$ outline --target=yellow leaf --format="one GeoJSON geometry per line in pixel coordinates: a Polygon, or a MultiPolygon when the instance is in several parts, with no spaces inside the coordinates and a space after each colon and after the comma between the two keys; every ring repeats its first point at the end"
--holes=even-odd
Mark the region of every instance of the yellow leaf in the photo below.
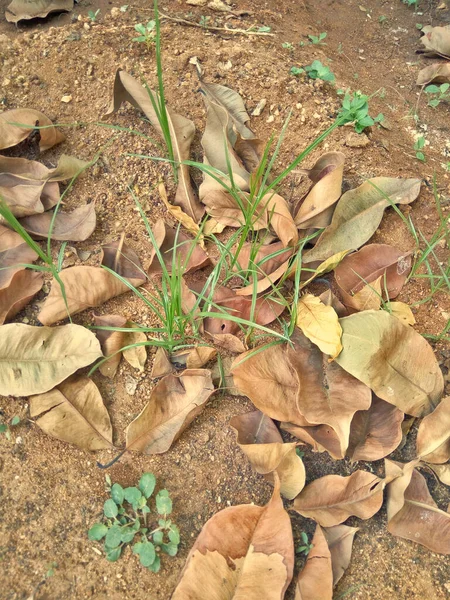
{"type": "Polygon", "coordinates": [[[297,308],[297,325],[310,340],[319,347],[322,352],[329,355],[333,358],[339,355],[342,349],[341,339],[342,331],[337,314],[331,306],[327,306],[322,303],[319,298],[307,293],[299,301],[297,308]]]}
{"type": "Polygon", "coordinates": [[[392,315],[396,316],[398,318],[404,323],[408,325],[414,325],[416,322],[415,318],[412,312],[410,306],[402,302],[390,302],[389,306],[392,315]]]}
{"type": "Polygon", "coordinates": [[[162,183],[158,187],[161,198],[169,213],[178,221],[182,224],[185,229],[195,236],[198,240],[199,244],[203,249],[205,248],[204,241],[204,236],[200,232],[200,228],[198,224],[178,206],[169,203],[166,190],[164,184],[162,183]]]}
{"type": "Polygon", "coordinates": [[[300,289],[302,289],[310,283],[318,276],[329,272],[334,270],[348,253],[352,250],[345,250],[335,254],[327,259],[319,265],[312,276],[305,282],[301,284],[300,289]]]}

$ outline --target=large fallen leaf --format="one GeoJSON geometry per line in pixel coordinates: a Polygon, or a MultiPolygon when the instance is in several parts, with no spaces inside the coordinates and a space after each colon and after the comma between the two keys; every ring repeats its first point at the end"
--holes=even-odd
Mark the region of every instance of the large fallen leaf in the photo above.
{"type": "Polygon", "coordinates": [[[214,390],[211,378],[211,372],[203,369],[189,369],[178,375],[171,374],[164,377],[152,390],[150,400],[140,414],[129,425],[126,432],[127,449],[148,454],[157,454],[166,452],[201,411],[214,390]]]}
{"type": "Polygon", "coordinates": [[[44,279],[42,273],[26,269],[15,273],[12,278],[8,286],[0,290],[0,325],[11,319],[26,306],[29,302],[39,291],[42,287],[44,279]]]}
{"type": "Polygon", "coordinates": [[[434,552],[445,554],[450,554],[450,513],[439,509],[430,494],[425,479],[415,468],[419,461],[414,461],[404,464],[385,459],[386,477],[394,478],[387,487],[387,505],[388,531],[394,535],[421,544],[434,552]]]}
{"type": "Polygon", "coordinates": [[[450,83],[450,63],[446,62],[440,62],[428,66],[420,70],[416,81],[417,85],[423,86],[432,83],[438,84],[445,83],[450,83]]]}
{"type": "Polygon", "coordinates": [[[327,475],[316,480],[304,488],[294,501],[293,508],[303,516],[316,520],[321,526],[330,527],[341,523],[351,516],[356,516],[365,520],[376,514],[381,507],[383,500],[383,491],[385,482],[369,472],[359,470],[347,477],[342,477],[338,475],[327,475]]]}
{"type": "MultiPolygon", "coordinates": [[[[203,268],[210,263],[210,259],[202,248],[196,244],[195,240],[191,239],[181,231],[168,227],[161,218],[153,226],[153,234],[164,264],[168,272],[171,273],[173,268],[177,269],[183,274],[203,268]]],[[[148,273],[150,275],[158,274],[162,273],[162,267],[159,261],[155,248],[152,248],[148,273]]]]}
{"type": "Polygon", "coordinates": [[[330,551],[323,530],[318,523],[312,542],[312,548],[309,553],[304,567],[300,573],[297,581],[295,595],[295,600],[332,600],[333,592],[333,581],[332,560],[330,551]]]}
{"type": "Polygon", "coordinates": [[[204,526],[189,554],[178,584],[171,600],[185,600],[189,598],[197,600],[277,600],[282,599],[292,578],[294,565],[294,550],[291,526],[289,517],[283,506],[279,493],[279,483],[276,482],[273,496],[267,506],[240,505],[227,508],[214,515],[204,526]]]}
{"type": "Polygon", "coordinates": [[[377,177],[367,181],[354,190],[350,190],[343,194],[336,207],[331,223],[319,237],[315,246],[303,256],[303,262],[307,263],[319,260],[324,260],[341,251],[348,250],[356,250],[372,237],[380,224],[384,211],[391,204],[408,204],[416,199],[420,191],[421,180],[417,179],[401,179],[377,177]]]}
{"type": "Polygon", "coordinates": [[[331,557],[333,576],[333,586],[335,586],[342,577],[350,562],[354,537],[359,528],[351,527],[344,525],[339,525],[329,528],[324,528],[323,532],[330,551],[331,557]]]}
{"type": "MultiPolygon", "coordinates": [[[[158,95],[151,90],[147,90],[135,79],[123,70],[118,70],[115,77],[113,99],[110,107],[105,117],[117,111],[124,102],[128,102],[143,112],[161,137],[164,137],[161,126],[153,106],[150,95],[152,93],[155,103],[159,102],[158,95]]],[[[170,108],[166,107],[168,122],[174,157],[177,162],[187,161],[190,157],[190,147],[195,134],[195,127],[192,121],[174,112],[170,108]]],[[[199,202],[193,189],[188,166],[184,164],[177,165],[178,185],[174,203],[182,208],[184,212],[198,222],[204,214],[204,208],[199,202]]]]}
{"type": "Polygon", "coordinates": [[[405,253],[392,246],[381,244],[369,244],[357,252],[345,257],[335,270],[335,280],[338,286],[344,304],[349,307],[361,310],[360,304],[353,297],[367,285],[380,279],[380,287],[384,298],[392,299],[398,296],[410,272],[412,260],[410,252],[405,253]]]}
{"type": "Polygon", "coordinates": [[[230,425],[237,431],[237,443],[249,460],[253,468],[267,479],[272,482],[274,477],[273,473],[276,472],[280,478],[281,494],[289,499],[295,498],[303,488],[305,483],[305,470],[302,460],[296,453],[296,443],[284,443],[279,431],[271,419],[258,410],[231,418],[230,425]]]}
{"type": "Polygon", "coordinates": [[[5,16],[7,21],[16,23],[22,20],[28,20],[38,18],[45,18],[51,13],[71,11],[74,5],[74,0],[13,0],[6,9],[5,16]]]}
{"type": "MultiPolygon", "coordinates": [[[[129,291],[129,287],[117,277],[108,271],[100,267],[82,266],[74,266],[61,271],[59,275],[64,284],[68,307],[70,315],[78,313],[88,308],[95,307],[118,295],[129,291]]],[[[134,251],[121,241],[113,242],[102,248],[103,252],[102,264],[118,274],[136,287],[145,282],[145,276],[138,257],[134,251]]],[[[38,317],[41,323],[48,326],[67,317],[67,310],[60,286],[57,282],[53,281],[51,290],[43,305],[38,317]]]]}
{"type": "Polygon", "coordinates": [[[0,290],[7,287],[16,273],[25,268],[21,265],[32,263],[37,257],[36,252],[25,243],[19,234],[0,224],[0,290]]]}
{"type": "Polygon", "coordinates": [[[109,416],[99,391],[93,381],[86,377],[73,376],[65,381],[55,388],[43,394],[30,396],[30,417],[39,417],[35,422],[44,432],[60,440],[74,445],[84,450],[92,451],[112,447],[112,428],[109,416]]]}
{"type": "Polygon", "coordinates": [[[425,339],[413,329],[404,325],[400,320],[384,311],[364,311],[339,320],[343,330],[342,343],[344,348],[335,361],[343,368],[372,389],[378,397],[396,406],[405,413],[415,416],[424,416],[434,410],[441,398],[444,384],[443,376],[431,347],[425,339]]]}
{"type": "Polygon", "coordinates": [[[299,209],[296,211],[294,219],[296,224],[300,229],[319,228],[326,227],[330,224],[335,204],[341,195],[343,172],[345,155],[340,152],[329,152],[320,157],[308,174],[313,183],[312,187],[306,196],[301,202],[299,209]]]}
{"type": "MultiPolygon", "coordinates": [[[[94,329],[101,346],[102,351],[105,357],[111,357],[99,366],[99,370],[101,374],[110,378],[114,377],[120,362],[122,355],[120,351],[125,345],[124,340],[125,332],[121,331],[115,331],[103,329],[94,329]]],[[[125,328],[127,321],[125,317],[117,315],[97,315],[93,314],[95,327],[108,327],[125,328]]]]}
{"type": "Polygon", "coordinates": [[[393,405],[374,396],[369,410],[356,412],[351,422],[349,443],[346,455],[353,461],[375,461],[384,458],[398,447],[402,439],[402,422],[405,414],[393,405]]]}
{"type": "Polygon", "coordinates": [[[337,314],[332,306],[327,306],[321,302],[319,298],[309,294],[307,294],[301,297],[297,305],[297,314],[296,325],[301,329],[305,336],[318,346],[323,353],[330,355],[333,359],[341,352],[342,348],[341,339],[342,331],[337,314]]]}
{"type": "Polygon", "coordinates": [[[426,25],[421,31],[422,34],[421,41],[424,47],[422,51],[426,56],[442,56],[446,58],[450,58],[450,26],[438,26],[434,27],[430,25],[426,25]]]}
{"type": "Polygon", "coordinates": [[[419,426],[416,443],[417,449],[417,454],[420,459],[428,463],[444,463],[450,460],[450,395],[442,400],[433,412],[425,417],[421,422],[419,426]]]}
{"type": "Polygon", "coordinates": [[[35,327],[19,323],[14,323],[0,326],[0,362],[3,366],[0,370],[0,389],[3,396],[27,396],[48,391],[79,369],[89,365],[102,355],[99,343],[94,334],[82,326],[73,324],[57,327],[35,327]]]}
{"type": "Polygon", "coordinates": [[[55,128],[50,120],[42,113],[36,110],[30,109],[14,109],[0,113],[0,150],[2,150],[16,145],[27,138],[34,131],[36,126],[43,127],[43,129],[39,129],[40,141],[39,146],[41,151],[46,150],[59,143],[65,140],[65,137],[58,128],[55,128]]]}
{"type": "MultiPolygon", "coordinates": [[[[62,241],[83,241],[90,237],[95,228],[96,224],[95,202],[81,206],[69,213],[62,212],[58,211],[51,234],[51,239],[62,241]]],[[[49,211],[41,214],[25,217],[19,221],[26,231],[30,233],[32,238],[37,239],[48,239],[51,224],[53,217],[53,212],[49,211]]]]}

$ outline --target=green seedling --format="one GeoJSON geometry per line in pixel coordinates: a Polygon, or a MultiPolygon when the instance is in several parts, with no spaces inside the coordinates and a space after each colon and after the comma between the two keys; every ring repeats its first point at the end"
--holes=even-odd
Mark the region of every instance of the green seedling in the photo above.
{"type": "Polygon", "coordinates": [[[381,15],[378,17],[378,21],[381,25],[387,21],[387,16],[383,15],[381,15]]]}
{"type": "Polygon", "coordinates": [[[301,532],[301,543],[296,549],[296,553],[299,554],[303,554],[307,556],[313,547],[313,544],[309,542],[307,533],[305,532],[301,532]]]}
{"type": "Polygon", "coordinates": [[[327,32],[323,32],[318,35],[319,36],[312,35],[308,35],[308,37],[313,45],[326,45],[326,43],[322,41],[327,37],[327,32]]]}
{"type": "Polygon", "coordinates": [[[140,23],[134,26],[136,32],[140,34],[138,37],[133,38],[133,41],[146,44],[148,49],[155,43],[156,37],[156,24],[154,20],[150,20],[146,25],[140,23]]]}
{"type": "Polygon", "coordinates": [[[358,91],[352,94],[346,93],[343,100],[341,109],[338,116],[344,118],[344,123],[350,122],[354,122],[354,128],[357,133],[361,133],[364,129],[384,120],[384,115],[381,113],[374,118],[371,117],[369,113],[369,96],[365,95],[358,91]]]}
{"type": "Polygon", "coordinates": [[[91,23],[95,23],[99,14],[101,13],[100,9],[97,9],[95,12],[91,10],[91,11],[88,12],[88,18],[90,19],[91,23]]]}
{"type": "Polygon", "coordinates": [[[211,18],[210,16],[201,15],[200,18],[199,22],[200,26],[204,27],[208,27],[207,26],[211,18]]]}
{"type": "Polygon", "coordinates": [[[424,90],[426,94],[430,95],[430,99],[428,102],[428,106],[435,108],[442,102],[446,102],[450,101],[450,93],[448,93],[450,87],[450,83],[444,83],[440,85],[428,85],[424,90]]]}
{"type": "Polygon", "coordinates": [[[129,6],[130,5],[123,5],[120,7],[120,11],[124,13],[125,12],[128,10],[129,6]]]}
{"type": "Polygon", "coordinates": [[[52,561],[47,567],[47,572],[46,570],[45,578],[47,579],[53,576],[56,568],[58,567],[58,564],[56,562],[52,561]]]}
{"type": "Polygon", "coordinates": [[[282,48],[287,49],[291,51],[294,50],[294,47],[292,43],[288,42],[284,42],[282,45],[282,48]]]}
{"type": "Polygon", "coordinates": [[[425,156],[422,150],[423,150],[424,147],[426,142],[425,138],[423,135],[418,138],[414,144],[415,155],[417,159],[423,162],[425,162],[425,156]]]}
{"type": "Polygon", "coordinates": [[[111,484],[111,478],[107,479],[107,488],[111,497],[104,503],[102,520],[94,524],[88,531],[88,536],[91,541],[103,541],[103,547],[108,561],[113,562],[118,560],[123,550],[127,545],[131,545],[133,553],[139,556],[140,564],[156,574],[161,568],[161,555],[166,554],[173,557],[177,554],[180,541],[180,535],[178,527],[168,518],[172,511],[172,502],[168,490],[162,489],[152,498],[156,485],[156,477],[151,473],[144,473],[140,479],[138,487],[130,487],[124,488],[118,483],[111,484]],[[154,501],[151,509],[149,505],[150,500],[154,501]]]}
{"type": "Polygon", "coordinates": [[[414,8],[417,8],[419,3],[419,0],[402,0],[404,4],[405,4],[409,7],[414,6],[414,8]]]}
{"type": "Polygon", "coordinates": [[[295,66],[291,68],[290,73],[295,76],[305,73],[312,79],[319,79],[333,83],[335,82],[335,76],[332,72],[329,67],[322,64],[320,60],[316,60],[311,63],[303,68],[295,67],[295,66]]]}
{"type": "Polygon", "coordinates": [[[0,434],[4,434],[7,440],[10,441],[11,439],[11,428],[15,427],[16,426],[20,423],[20,418],[16,415],[11,419],[9,423],[0,423],[0,434]]]}
{"type": "Polygon", "coordinates": [[[420,23],[416,23],[416,27],[418,30],[422,30],[423,26],[424,25],[420,23]]]}

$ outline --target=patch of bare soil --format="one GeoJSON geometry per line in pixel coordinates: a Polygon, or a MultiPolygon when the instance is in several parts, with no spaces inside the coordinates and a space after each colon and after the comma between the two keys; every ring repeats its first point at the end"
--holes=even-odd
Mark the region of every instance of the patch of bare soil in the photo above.
{"type": "MultiPolygon", "coordinates": [[[[341,150],[346,154],[345,185],[352,188],[371,176],[423,177],[425,183],[418,201],[402,210],[429,237],[439,226],[430,184],[435,173],[446,216],[450,208],[450,181],[441,163],[446,163],[450,143],[447,105],[434,110],[420,103],[421,120],[427,124],[426,164],[416,161],[413,151],[415,123],[411,116],[417,101],[415,79],[422,60],[415,55],[419,36],[415,22],[436,24],[447,16],[432,1],[420,17],[398,0],[338,0],[270,1],[239,0],[236,8],[251,10],[251,16],[230,19],[236,26],[267,25],[275,37],[232,36],[166,22],[163,27],[164,71],[167,99],[177,112],[194,120],[198,131],[203,131],[205,112],[190,58],[197,55],[205,69],[205,77],[240,91],[250,113],[261,99],[267,99],[266,109],[251,122],[261,140],[279,132],[288,113],[293,112],[277,166],[287,164],[332,121],[341,103],[334,88],[322,82],[309,82],[290,76],[289,69],[319,59],[330,64],[340,88],[360,89],[370,94],[383,87],[385,92],[371,101],[371,113],[384,112],[390,129],[374,128],[364,149],[345,145],[351,128],[338,128],[307,161],[309,167],[323,150],[341,150]],[[299,42],[326,30],[326,46],[299,46],[299,42]],[[282,42],[292,42],[295,50],[283,49],[282,42]]],[[[205,521],[225,506],[252,502],[262,505],[270,499],[271,487],[249,467],[228,424],[230,418],[251,408],[248,399],[216,395],[171,450],[160,456],[127,455],[109,470],[110,478],[124,486],[135,485],[143,471],[152,471],[174,499],[174,519],[182,531],[179,556],[166,560],[157,576],[140,566],[130,550],[116,563],[108,563],[87,536],[87,529],[97,520],[106,497],[103,472],[95,461],[109,462],[113,453],[104,450],[94,457],[49,437],[27,419],[27,401],[0,397],[0,410],[4,420],[18,414],[22,420],[10,441],[0,438],[1,505],[2,515],[0,597],[9,600],[29,599],[53,561],[58,565],[36,593],[35,599],[169,599],[191,546],[205,521]]],[[[135,24],[152,18],[150,3],[137,0],[125,12],[111,11],[127,1],[115,2],[79,3],[72,14],[29,25],[0,24],[0,102],[3,109],[25,107],[40,109],[56,122],[69,124],[66,142],[43,155],[44,162],[51,165],[62,152],[88,160],[112,138],[113,131],[95,125],[109,105],[115,71],[120,66],[136,76],[142,73],[153,85],[156,71],[153,51],[133,42],[135,24]],[[87,11],[102,9],[97,24],[87,24],[87,11]],[[73,99],[67,104],[60,99],[69,94],[73,99]]],[[[94,264],[101,244],[117,239],[122,230],[147,267],[151,248],[127,185],[133,185],[152,223],[160,216],[168,217],[155,188],[160,177],[169,178],[169,166],[126,156],[127,152],[147,154],[155,151],[145,139],[122,134],[107,147],[97,165],[78,181],[66,204],[73,207],[95,200],[99,222],[93,236],[76,247],[95,252],[85,264],[94,264]]],[[[384,508],[369,521],[352,520],[358,527],[351,564],[335,591],[335,597],[362,600],[411,599],[441,600],[450,597],[450,558],[388,534],[384,508]]],[[[152,388],[150,359],[142,376],[123,363],[112,383],[98,373],[93,376],[111,416],[117,446],[123,444],[125,426],[143,409],[152,388]],[[137,381],[136,393],[129,396],[124,387],[130,377],[137,381]]],[[[419,333],[438,334],[445,327],[450,309],[450,297],[438,293],[428,302],[413,308],[419,333]]],[[[359,465],[306,451],[304,459],[308,481],[328,473],[351,474],[359,465]]],[[[398,216],[390,208],[372,241],[389,243],[408,251],[414,244],[398,216]]],[[[120,314],[148,326],[153,318],[131,293],[102,305],[96,312],[120,314]]],[[[199,20],[202,14],[224,26],[225,16],[206,8],[188,6],[184,1],[168,0],[161,5],[162,13],[199,20]]],[[[126,106],[110,122],[152,133],[133,108],[126,106]]],[[[410,304],[428,297],[427,283],[418,278],[405,286],[399,299],[410,304]]],[[[449,489],[428,477],[431,492],[442,509],[450,500],[449,489]]],[[[42,291],[18,318],[36,325],[36,313],[46,293],[42,291]]],[[[303,530],[312,534],[313,523],[292,512],[295,542],[303,530]]],[[[442,342],[433,346],[441,365],[450,357],[450,348],[442,342]]],[[[392,458],[405,461],[414,457],[413,440],[392,458]]],[[[76,323],[92,324],[92,310],[75,316],[76,323]]],[[[288,201],[297,183],[294,175],[285,187],[288,201]]],[[[382,474],[382,462],[361,465],[382,474]]],[[[64,265],[79,264],[77,257],[67,254],[64,265]]],[[[439,247],[439,259],[443,261],[449,248],[439,247]]],[[[201,158],[198,138],[193,153],[201,158]]],[[[2,13],[8,2],[0,0],[2,13]]],[[[292,586],[286,598],[293,598],[292,586]]]]}

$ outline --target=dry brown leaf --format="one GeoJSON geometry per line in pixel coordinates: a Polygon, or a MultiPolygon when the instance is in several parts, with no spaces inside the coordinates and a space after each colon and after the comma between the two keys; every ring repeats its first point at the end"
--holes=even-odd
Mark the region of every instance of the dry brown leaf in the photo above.
{"type": "Polygon", "coordinates": [[[215,348],[208,346],[196,346],[196,347],[184,350],[181,350],[171,355],[171,362],[177,366],[177,368],[181,368],[196,369],[201,368],[217,355],[217,351],[215,348]]]}
{"type": "Polygon", "coordinates": [[[189,598],[197,600],[228,600],[232,598],[246,600],[275,600],[282,599],[292,578],[294,565],[294,550],[291,526],[289,517],[283,506],[279,493],[279,484],[277,480],[271,501],[264,507],[249,505],[240,505],[227,508],[214,515],[204,526],[189,554],[178,584],[171,600],[185,600],[189,598]]]}
{"type": "Polygon", "coordinates": [[[349,444],[346,454],[352,461],[375,461],[384,458],[396,449],[402,440],[402,425],[404,413],[394,406],[374,396],[369,410],[356,412],[351,422],[349,444]]]}
{"type": "Polygon", "coordinates": [[[16,273],[25,268],[20,265],[27,264],[31,264],[37,257],[36,252],[27,245],[23,240],[21,236],[17,233],[0,224],[0,290],[7,287],[16,273]]]}
{"type": "Polygon", "coordinates": [[[232,358],[227,356],[222,358],[221,359],[220,369],[218,362],[211,368],[212,380],[216,388],[227,394],[234,396],[241,396],[241,392],[235,387],[232,375],[231,374],[231,368],[233,360],[232,358]]]}
{"type": "Polygon", "coordinates": [[[274,471],[278,474],[281,486],[281,494],[291,500],[297,496],[303,488],[305,483],[305,470],[302,460],[296,453],[296,443],[283,443],[283,439],[273,421],[258,410],[233,417],[230,421],[230,426],[236,430],[238,445],[247,457],[255,471],[273,483],[274,471]]]}
{"type": "Polygon", "coordinates": [[[99,391],[93,381],[86,377],[73,376],[65,381],[55,388],[43,394],[30,396],[30,417],[39,417],[35,422],[44,432],[60,440],[74,445],[84,450],[92,451],[113,447],[112,440],[112,428],[109,416],[99,391]]]}
{"type": "MultiPolygon", "coordinates": [[[[173,266],[178,267],[182,274],[201,269],[210,263],[210,259],[201,247],[197,245],[195,241],[183,233],[167,226],[162,219],[159,219],[152,228],[155,240],[166,268],[171,274],[173,266]]],[[[162,273],[162,268],[154,247],[150,255],[150,264],[148,270],[149,275],[159,274],[162,273]]]]}
{"type": "Polygon", "coordinates": [[[434,27],[430,25],[424,26],[421,31],[422,34],[421,41],[424,47],[422,50],[425,56],[442,56],[446,58],[450,58],[450,26],[438,26],[434,27]]]}
{"type": "Polygon", "coordinates": [[[408,305],[402,302],[396,301],[398,302],[389,302],[389,309],[392,315],[396,317],[403,323],[407,325],[415,325],[416,321],[411,309],[408,305]]]}
{"type": "Polygon", "coordinates": [[[438,478],[441,482],[450,487],[450,463],[442,464],[434,464],[420,463],[420,465],[425,466],[432,470],[433,472],[438,478]]]}
{"type": "Polygon", "coordinates": [[[146,454],[157,454],[166,452],[195,418],[201,413],[208,399],[214,391],[210,371],[202,369],[189,369],[178,375],[171,374],[166,376],[153,388],[149,401],[141,413],[129,425],[126,432],[126,442],[128,450],[137,451],[146,454]]]}
{"type": "Polygon", "coordinates": [[[351,527],[344,525],[339,525],[329,528],[324,528],[323,532],[328,545],[331,557],[333,576],[333,586],[335,586],[342,577],[350,562],[354,537],[359,528],[351,527]]]}
{"type": "Polygon", "coordinates": [[[333,592],[333,578],[331,554],[323,531],[318,523],[312,542],[312,547],[307,557],[305,565],[300,573],[297,581],[294,600],[332,600],[333,592]]]}
{"type": "Polygon", "coordinates": [[[439,509],[430,494],[425,479],[415,468],[419,464],[417,460],[404,464],[385,459],[386,476],[393,479],[387,487],[387,505],[388,531],[394,535],[421,544],[434,552],[445,554],[450,554],[450,513],[439,509]]]}
{"type": "MultiPolygon", "coordinates": [[[[102,351],[105,357],[111,356],[108,360],[102,363],[99,368],[101,374],[110,378],[114,377],[120,362],[122,354],[119,350],[125,346],[124,340],[125,332],[121,331],[116,331],[96,329],[95,333],[101,345],[102,351]]],[[[117,315],[97,315],[93,314],[95,327],[108,327],[125,328],[127,321],[125,317],[117,315]]]]}
{"type": "Polygon", "coordinates": [[[134,368],[138,370],[142,373],[145,369],[145,365],[147,360],[147,352],[146,347],[147,337],[145,332],[141,331],[139,326],[127,320],[126,327],[136,329],[136,331],[125,332],[124,341],[123,345],[124,349],[122,353],[125,360],[134,368]],[[130,348],[125,348],[128,346],[134,346],[130,348]]]}
{"type": "Polygon", "coordinates": [[[296,325],[301,329],[305,336],[318,346],[322,352],[329,355],[333,360],[341,352],[342,348],[341,340],[342,332],[338,316],[333,307],[324,305],[319,298],[310,294],[306,294],[300,298],[297,307],[297,314],[296,325]]]}
{"type": "Polygon", "coordinates": [[[441,464],[450,460],[450,395],[442,400],[433,412],[425,417],[421,422],[419,426],[416,443],[417,454],[420,459],[428,463],[434,463],[441,464]]]}
{"type": "Polygon", "coordinates": [[[313,184],[305,198],[301,200],[299,208],[295,207],[294,211],[296,224],[300,229],[321,228],[326,227],[330,224],[335,204],[341,195],[343,172],[345,156],[342,152],[329,152],[320,157],[308,174],[313,184]]]}
{"type": "Polygon", "coordinates": [[[6,9],[5,14],[6,20],[13,23],[16,23],[22,20],[28,20],[38,18],[44,18],[53,13],[72,11],[74,4],[74,0],[13,0],[6,9]]]}
{"type": "Polygon", "coordinates": [[[349,314],[348,310],[333,293],[329,288],[318,297],[326,306],[332,306],[340,318],[347,316],[349,314]]]}
{"type": "Polygon", "coordinates": [[[237,270],[242,270],[247,271],[250,269],[255,271],[257,279],[259,280],[272,274],[282,265],[286,263],[293,253],[293,249],[285,247],[283,243],[278,241],[265,245],[261,245],[256,248],[254,244],[248,243],[244,245],[239,253],[237,270]]]}
{"type": "MultiPolygon", "coordinates": [[[[320,275],[325,274],[336,269],[336,268],[341,262],[344,258],[349,252],[349,250],[344,250],[333,255],[324,261],[317,264],[309,264],[309,268],[313,270],[312,276],[310,271],[306,271],[304,272],[311,276],[300,284],[300,289],[302,289],[311,283],[315,279],[320,275]]],[[[289,273],[292,279],[293,272],[289,273]]]]}
{"type": "Polygon", "coordinates": [[[215,345],[227,350],[232,353],[242,353],[246,351],[246,347],[242,341],[236,336],[232,334],[222,333],[213,334],[206,332],[209,338],[213,341],[215,345]]]}
{"type": "Polygon", "coordinates": [[[374,310],[378,310],[381,308],[382,296],[382,278],[380,275],[377,279],[363,287],[351,297],[351,301],[346,304],[349,309],[349,313],[351,314],[355,311],[374,310]]]}
{"type": "MultiPolygon", "coordinates": [[[[96,223],[95,202],[81,206],[68,213],[58,211],[54,224],[50,239],[64,241],[83,241],[90,237],[95,229],[96,223]]],[[[20,223],[33,239],[48,239],[51,224],[53,217],[53,212],[49,211],[41,214],[29,216],[20,220],[20,223]]]]}
{"type": "Polygon", "coordinates": [[[14,109],[0,113],[0,150],[2,150],[16,145],[27,138],[35,130],[34,126],[45,127],[39,130],[40,141],[39,146],[41,151],[46,150],[59,143],[65,140],[65,137],[58,128],[53,127],[52,122],[41,112],[31,109],[14,109]]]}
{"type": "Polygon", "coordinates": [[[169,358],[168,352],[164,348],[160,347],[156,351],[153,362],[151,374],[151,378],[159,378],[163,377],[172,373],[176,370],[169,358]]]}
{"type": "MultiPolygon", "coordinates": [[[[126,72],[119,69],[116,74],[114,85],[113,100],[105,117],[117,111],[124,102],[128,102],[143,112],[161,137],[163,137],[161,126],[152,104],[149,92],[153,94],[154,99],[158,101],[158,95],[151,90],[147,91],[139,82],[126,72]]],[[[195,127],[192,121],[174,112],[167,107],[168,122],[175,160],[179,163],[190,159],[190,147],[195,134],[195,127]]],[[[185,213],[197,223],[204,214],[204,208],[199,202],[193,189],[188,166],[184,164],[177,165],[178,183],[174,204],[181,207],[185,213]]]]}
{"type": "Polygon", "coordinates": [[[408,415],[423,416],[431,412],[440,401],[444,387],[443,376],[431,347],[425,339],[413,329],[404,325],[400,320],[384,311],[364,311],[339,320],[343,330],[342,342],[343,350],[335,361],[347,371],[370,387],[382,399],[393,404],[408,415]]]}
{"type": "Polygon", "coordinates": [[[321,526],[330,527],[341,523],[351,516],[356,516],[365,520],[376,514],[381,507],[383,500],[383,491],[385,482],[369,472],[359,470],[347,477],[342,477],[338,475],[327,475],[316,480],[304,488],[294,501],[293,508],[303,516],[316,520],[321,526]]]}
{"type": "MultiPolygon", "coordinates": [[[[118,295],[129,291],[129,287],[112,273],[100,267],[80,266],[74,266],[61,271],[59,275],[64,284],[69,312],[72,315],[89,308],[95,307],[118,295]]],[[[102,264],[129,281],[135,288],[145,282],[145,277],[139,259],[134,251],[121,242],[114,242],[102,247],[103,253],[102,264]]],[[[53,280],[52,288],[43,305],[38,317],[41,323],[48,326],[67,317],[67,310],[59,284],[53,280]]]]}
{"type": "Polygon", "coordinates": [[[345,449],[338,435],[334,429],[327,425],[311,425],[305,418],[302,426],[287,422],[282,422],[280,425],[281,428],[300,440],[312,446],[312,452],[322,452],[327,451],[334,459],[339,460],[344,458],[345,449]]]}
{"type": "Polygon", "coordinates": [[[3,366],[0,370],[0,385],[1,393],[6,396],[27,396],[48,391],[79,369],[89,365],[102,355],[99,343],[94,334],[82,326],[71,324],[59,327],[35,327],[19,323],[0,325],[0,362],[3,366]]]}
{"type": "Polygon", "coordinates": [[[417,85],[423,86],[432,83],[439,84],[446,83],[450,83],[450,63],[446,62],[440,62],[428,66],[420,70],[416,81],[417,85]]]}
{"type": "MultiPolygon", "coordinates": [[[[187,214],[178,206],[169,203],[166,190],[164,184],[160,182],[158,189],[161,198],[165,206],[170,214],[176,221],[180,222],[182,226],[196,238],[201,248],[205,249],[204,236],[201,232],[199,225],[187,214]]],[[[206,226],[203,230],[203,232],[206,236],[206,226]]]]}
{"type": "Polygon", "coordinates": [[[0,290],[0,325],[11,319],[25,307],[30,301],[41,289],[44,281],[42,273],[26,269],[15,273],[10,281],[8,286],[0,290]]]}
{"type": "Polygon", "coordinates": [[[335,270],[335,280],[338,286],[344,305],[357,310],[364,310],[354,297],[369,284],[374,284],[378,279],[380,288],[384,299],[392,299],[398,296],[410,272],[412,263],[411,252],[403,252],[394,247],[383,244],[369,244],[357,252],[345,257],[335,270]]]}

